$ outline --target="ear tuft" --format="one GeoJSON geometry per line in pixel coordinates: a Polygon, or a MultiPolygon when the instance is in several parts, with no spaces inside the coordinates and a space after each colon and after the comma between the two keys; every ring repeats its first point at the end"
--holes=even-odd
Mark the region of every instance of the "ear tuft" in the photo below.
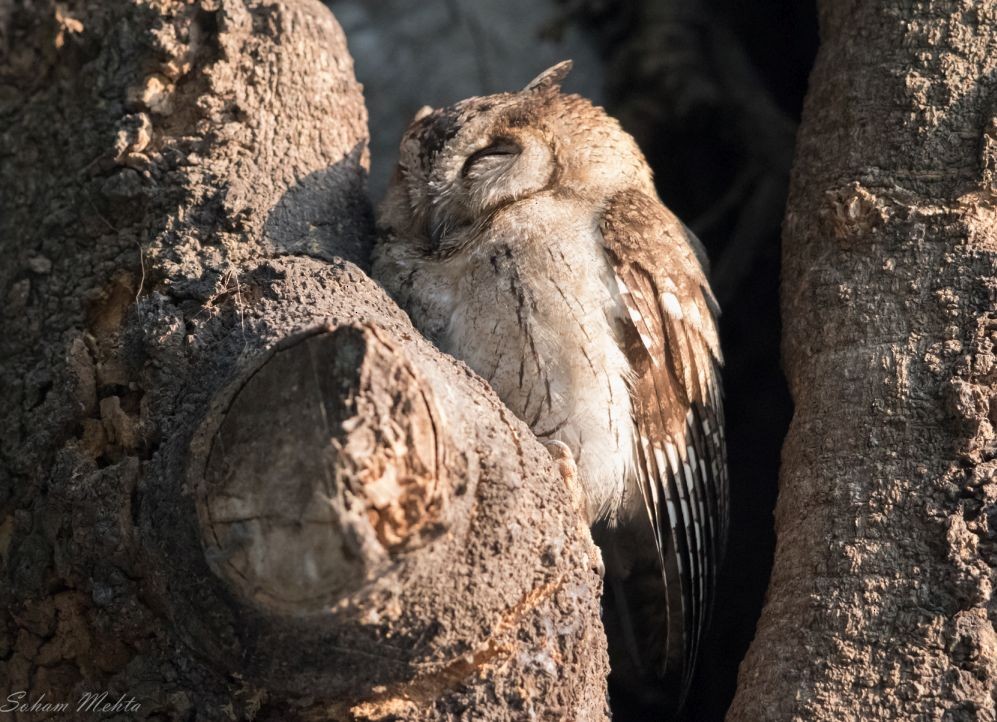
{"type": "Polygon", "coordinates": [[[558,91],[562,82],[572,68],[573,62],[569,59],[556,64],[543,72],[535,78],[524,88],[522,92],[539,92],[558,91]]]}
{"type": "Polygon", "coordinates": [[[409,124],[413,124],[421,120],[431,114],[434,110],[431,106],[427,105],[423,105],[420,109],[416,111],[409,124]]]}

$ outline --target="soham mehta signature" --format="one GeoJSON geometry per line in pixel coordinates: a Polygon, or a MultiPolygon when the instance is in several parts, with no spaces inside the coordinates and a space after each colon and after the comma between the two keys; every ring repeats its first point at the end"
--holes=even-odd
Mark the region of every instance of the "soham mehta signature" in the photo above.
{"type": "Polygon", "coordinates": [[[138,712],[142,705],[132,697],[124,693],[116,699],[108,692],[85,692],[74,702],[49,700],[45,693],[31,700],[26,691],[14,691],[0,705],[0,713],[46,713],[87,712],[95,713],[138,712]]]}

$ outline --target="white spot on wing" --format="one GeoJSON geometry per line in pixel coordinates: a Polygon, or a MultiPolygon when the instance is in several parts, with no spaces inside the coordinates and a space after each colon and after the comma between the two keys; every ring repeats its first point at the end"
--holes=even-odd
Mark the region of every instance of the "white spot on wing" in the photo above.
{"type": "Polygon", "coordinates": [[[703,321],[698,306],[694,303],[689,305],[688,311],[686,315],[691,323],[698,328],[703,327],[703,321]]]}
{"type": "Polygon", "coordinates": [[[679,471],[679,467],[678,456],[674,444],[667,443],[665,449],[668,456],[669,464],[673,474],[678,475],[679,471]]]}
{"type": "Polygon", "coordinates": [[[676,295],[670,292],[661,293],[661,304],[667,314],[676,319],[681,320],[684,316],[681,305],[676,295]]]}

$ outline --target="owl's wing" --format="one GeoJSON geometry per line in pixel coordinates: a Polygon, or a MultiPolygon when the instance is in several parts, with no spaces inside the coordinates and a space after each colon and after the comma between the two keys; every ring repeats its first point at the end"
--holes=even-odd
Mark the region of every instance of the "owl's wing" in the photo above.
{"type": "Polygon", "coordinates": [[[638,475],[665,582],[667,638],[659,660],[659,674],[681,680],[682,696],[687,689],[715,592],[728,524],[726,459],[720,379],[721,356],[716,325],[718,307],[705,277],[705,255],[697,238],[659,201],[640,192],[626,191],[613,197],[601,221],[604,241],[629,318],[625,349],[636,375],[632,385],[633,408],[639,437],[635,456],[638,475]]]}

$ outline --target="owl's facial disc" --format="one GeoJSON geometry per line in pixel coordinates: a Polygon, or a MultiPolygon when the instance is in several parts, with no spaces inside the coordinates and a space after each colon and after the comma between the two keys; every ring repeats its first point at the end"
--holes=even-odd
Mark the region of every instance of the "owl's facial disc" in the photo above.
{"type": "Polygon", "coordinates": [[[382,221],[407,237],[420,240],[419,247],[428,255],[447,256],[468,245],[480,230],[484,229],[500,208],[530,197],[551,185],[556,166],[552,141],[543,121],[546,104],[556,96],[557,88],[545,86],[522,91],[469,99],[451,106],[435,109],[424,107],[415,114],[402,140],[399,163],[383,206],[382,221]]]}
{"type": "Polygon", "coordinates": [[[429,218],[429,229],[434,247],[439,248],[466,240],[452,238],[484,223],[497,210],[507,205],[527,198],[548,186],[554,171],[553,153],[548,141],[536,127],[514,127],[505,121],[502,114],[491,117],[485,112],[480,125],[472,120],[439,155],[429,175],[429,193],[432,200],[429,218]]]}

